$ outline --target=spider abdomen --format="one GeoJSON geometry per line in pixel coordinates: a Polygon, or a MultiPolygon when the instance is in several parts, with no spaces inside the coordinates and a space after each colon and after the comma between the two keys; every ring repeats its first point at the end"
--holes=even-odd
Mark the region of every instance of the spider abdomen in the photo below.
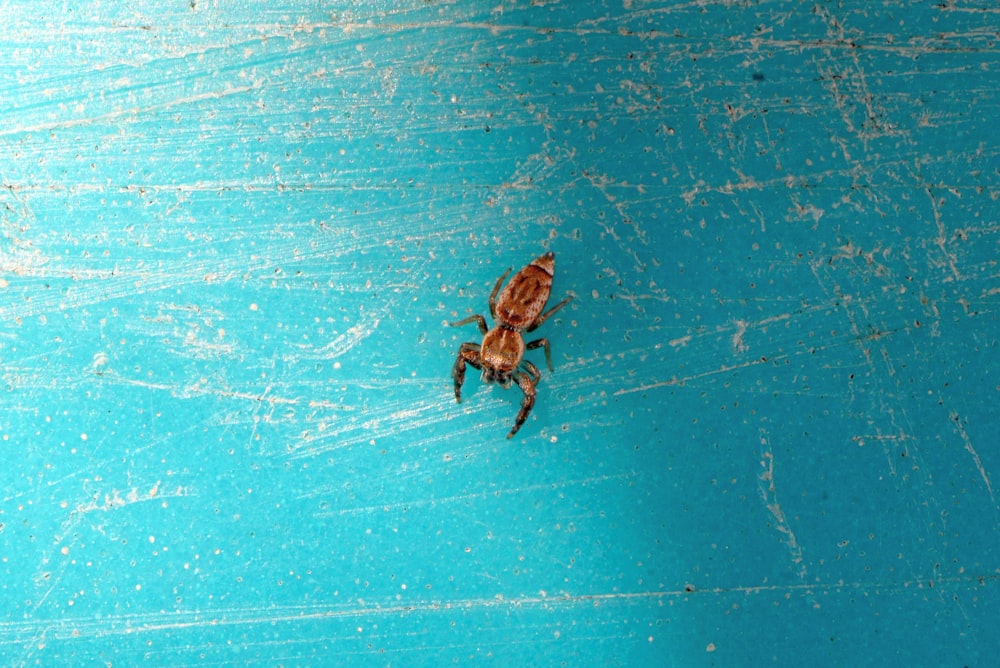
{"type": "Polygon", "coordinates": [[[541,256],[525,267],[514,276],[501,293],[496,305],[496,317],[498,322],[516,330],[521,330],[532,324],[542,312],[550,296],[554,272],[554,254],[550,252],[541,256]]]}

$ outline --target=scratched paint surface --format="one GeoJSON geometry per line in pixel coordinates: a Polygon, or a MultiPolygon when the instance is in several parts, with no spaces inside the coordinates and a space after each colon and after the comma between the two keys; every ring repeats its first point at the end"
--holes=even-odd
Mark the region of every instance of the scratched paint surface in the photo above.
{"type": "Polygon", "coordinates": [[[1000,649],[995,627],[1000,556],[997,468],[998,243],[997,44],[1000,13],[960,1],[901,9],[869,3],[431,2],[249,2],[230,9],[200,1],[161,3],[3,3],[0,199],[0,441],[5,463],[0,494],[0,655],[5,663],[303,664],[337,660],[376,665],[480,661],[540,665],[981,664],[1000,649]],[[538,332],[551,340],[556,371],[543,377],[535,410],[518,436],[506,441],[520,397],[468,378],[463,405],[454,404],[449,373],[458,345],[476,334],[444,323],[485,309],[494,279],[550,248],[558,253],[554,295],[577,298],[538,332]]]}

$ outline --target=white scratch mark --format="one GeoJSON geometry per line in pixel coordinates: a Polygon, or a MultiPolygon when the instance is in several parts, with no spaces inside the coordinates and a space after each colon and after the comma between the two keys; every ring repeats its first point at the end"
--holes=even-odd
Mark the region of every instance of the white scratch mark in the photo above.
{"type": "Polygon", "coordinates": [[[566,162],[571,162],[575,156],[575,148],[571,151],[561,146],[555,146],[554,148],[544,147],[542,151],[528,156],[517,167],[515,171],[505,182],[497,194],[497,200],[500,196],[500,192],[507,190],[523,190],[540,187],[566,162]]]}
{"type": "MultiPolygon", "coordinates": [[[[158,481],[145,491],[133,486],[123,497],[121,490],[115,489],[105,494],[102,501],[99,494],[90,495],[89,500],[76,506],[62,524],[61,529],[54,537],[53,545],[58,546],[83,522],[86,515],[96,511],[107,512],[137,503],[146,502],[159,498],[181,497],[190,495],[186,488],[178,487],[174,490],[166,493],[160,491],[160,481],[158,481]]],[[[36,612],[42,607],[61,582],[67,568],[71,562],[67,559],[61,560],[56,573],[45,569],[53,560],[53,554],[48,553],[41,560],[42,570],[34,577],[38,583],[47,585],[45,590],[34,603],[32,610],[36,612]]],[[[103,528],[99,526],[95,530],[103,534],[103,528]]]]}
{"type": "Polygon", "coordinates": [[[760,442],[762,449],[760,465],[762,470],[758,477],[758,490],[761,498],[774,520],[778,531],[785,536],[785,543],[789,549],[793,563],[799,567],[799,577],[804,580],[807,574],[803,558],[803,552],[777,499],[774,477],[774,454],[766,434],[762,429],[760,442]]]}
{"type": "Polygon", "coordinates": [[[141,489],[133,487],[123,495],[121,490],[115,489],[105,493],[102,499],[100,494],[93,494],[87,502],[77,504],[76,508],[70,512],[69,518],[64,522],[60,533],[55,536],[55,543],[59,544],[79,525],[84,516],[97,511],[108,512],[120,509],[133,504],[147,502],[159,499],[176,498],[191,496],[190,490],[182,486],[176,487],[173,491],[162,492],[160,486],[162,482],[158,480],[148,489],[141,489]]]}
{"type": "Polygon", "coordinates": [[[259,393],[227,390],[206,386],[207,380],[203,378],[188,386],[174,385],[138,380],[120,376],[110,372],[105,372],[100,376],[109,382],[152,390],[166,391],[179,398],[189,398],[203,396],[213,396],[223,398],[243,400],[271,405],[296,405],[300,403],[300,399],[291,397],[266,396],[269,391],[270,387],[259,393]]]}
{"type": "Polygon", "coordinates": [[[974,463],[984,482],[989,494],[995,508],[997,505],[989,475],[973,445],[972,441],[963,425],[961,418],[957,412],[952,411],[949,416],[956,428],[964,444],[966,451],[972,456],[974,463]]]}
{"type": "MultiPolygon", "coordinates": [[[[332,451],[374,441],[389,434],[434,432],[429,427],[454,417],[454,398],[442,392],[434,398],[424,401],[387,402],[378,406],[366,406],[352,415],[343,412],[319,421],[313,429],[302,432],[294,442],[286,444],[284,454],[292,459],[309,458],[332,451]]],[[[477,408],[467,407],[464,412],[482,412],[491,407],[485,404],[477,408]]]]}
{"type": "Polygon", "coordinates": [[[754,359],[739,364],[729,365],[723,365],[716,369],[693,374],[683,377],[674,377],[670,379],[646,384],[634,387],[620,389],[614,392],[614,396],[620,396],[633,393],[642,392],[667,386],[682,385],[691,381],[720,374],[723,374],[761,364],[772,363],[786,359],[790,355],[776,355],[765,359],[754,359]]]}
{"type": "Polygon", "coordinates": [[[948,240],[947,231],[941,217],[939,202],[930,188],[927,188],[926,191],[931,203],[933,216],[937,232],[937,236],[935,242],[942,254],[952,274],[952,278],[956,281],[962,281],[962,276],[958,269],[958,261],[955,253],[947,248],[948,240]]]}
{"type": "Polygon", "coordinates": [[[320,348],[301,344],[298,348],[310,350],[308,357],[331,360],[337,358],[348,352],[374,332],[381,320],[381,316],[374,314],[368,314],[356,324],[348,329],[326,345],[320,348]]]}
{"type": "Polygon", "coordinates": [[[509,598],[503,594],[470,599],[399,601],[369,604],[366,600],[358,599],[343,605],[317,604],[318,605],[223,608],[207,612],[195,610],[132,613],[54,620],[49,627],[36,620],[0,622],[0,635],[10,638],[30,637],[33,642],[43,642],[38,638],[47,638],[52,641],[131,636],[178,630],[263,625],[269,627],[282,623],[299,625],[310,620],[372,618],[378,619],[393,618],[415,613],[429,614],[439,612],[452,613],[456,610],[513,609],[540,607],[549,610],[560,607],[589,606],[623,604],[656,605],[650,602],[673,596],[687,596],[689,592],[681,591],[601,592],[572,595],[568,593],[549,595],[545,591],[533,596],[509,598]]]}
{"type": "MultiPolygon", "coordinates": [[[[560,489],[579,486],[584,487],[590,485],[622,479],[630,479],[636,477],[633,472],[600,476],[583,479],[567,480],[520,487],[500,489],[492,487],[480,492],[433,498],[422,497],[408,501],[348,508],[343,508],[317,513],[315,517],[327,517],[366,514],[374,512],[386,512],[456,502],[463,502],[475,499],[485,499],[491,497],[529,493],[544,490],[560,489]]],[[[337,488],[327,488],[323,490],[315,490],[300,496],[300,498],[314,497],[323,493],[333,493],[337,488]]]]}
{"type": "Polygon", "coordinates": [[[896,592],[950,585],[966,586],[973,582],[980,586],[997,579],[996,574],[979,575],[966,574],[948,578],[931,577],[913,578],[900,581],[866,581],[720,587],[692,590],[687,588],[630,592],[595,592],[579,594],[539,592],[533,595],[510,598],[501,593],[490,596],[445,600],[416,598],[412,601],[389,600],[371,602],[359,599],[338,605],[326,603],[307,605],[234,607],[206,610],[182,610],[115,614],[52,620],[49,626],[34,619],[0,622],[0,633],[6,638],[26,638],[28,642],[38,642],[40,637],[53,641],[135,636],[187,629],[261,626],[271,629],[280,623],[301,626],[304,622],[319,620],[398,619],[414,613],[425,617],[430,614],[498,610],[514,611],[541,608],[548,612],[565,609],[570,616],[573,608],[580,606],[640,605],[647,609],[668,605],[667,599],[685,600],[692,596],[724,596],[728,599],[732,593],[747,594],[773,593],[780,594],[857,591],[896,592]]]}

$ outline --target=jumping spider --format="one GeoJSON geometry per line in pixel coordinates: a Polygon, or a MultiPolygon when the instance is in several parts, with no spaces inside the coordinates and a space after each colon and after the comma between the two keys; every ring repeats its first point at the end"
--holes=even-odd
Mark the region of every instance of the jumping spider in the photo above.
{"type": "Polygon", "coordinates": [[[516,273],[497,299],[501,285],[510,272],[510,268],[498,279],[489,297],[490,313],[497,325],[488,330],[484,317],[478,314],[450,324],[458,327],[475,321],[484,337],[481,344],[470,342],[462,343],[452,371],[456,400],[461,403],[461,391],[467,364],[481,370],[481,380],[485,383],[496,381],[506,390],[515,381],[523,392],[524,397],[513,427],[506,438],[511,438],[525,422],[534,404],[537,384],[542,376],[536,366],[524,358],[524,351],[544,347],[548,370],[553,371],[549,340],[541,338],[525,343],[521,332],[531,332],[571,301],[572,295],[543,313],[550,294],[553,280],[555,258],[553,252],[547,252],[516,273]]]}

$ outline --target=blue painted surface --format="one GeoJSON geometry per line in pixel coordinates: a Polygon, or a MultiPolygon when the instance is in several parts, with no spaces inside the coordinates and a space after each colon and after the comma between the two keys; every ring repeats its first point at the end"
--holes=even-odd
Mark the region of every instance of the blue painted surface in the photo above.
{"type": "Polygon", "coordinates": [[[517,665],[982,665],[996,655],[1000,529],[997,499],[998,198],[996,12],[961,2],[900,7],[823,3],[502,2],[246,3],[228,9],[200,0],[185,3],[4,3],[0,180],[0,437],[5,463],[0,511],[0,653],[4,664],[517,665]],[[535,411],[516,439],[506,441],[520,395],[468,379],[463,404],[454,403],[449,372],[459,344],[475,333],[444,324],[485,308],[495,277],[550,248],[558,254],[554,293],[577,298],[538,332],[552,342],[556,370],[542,379],[535,411]]]}

